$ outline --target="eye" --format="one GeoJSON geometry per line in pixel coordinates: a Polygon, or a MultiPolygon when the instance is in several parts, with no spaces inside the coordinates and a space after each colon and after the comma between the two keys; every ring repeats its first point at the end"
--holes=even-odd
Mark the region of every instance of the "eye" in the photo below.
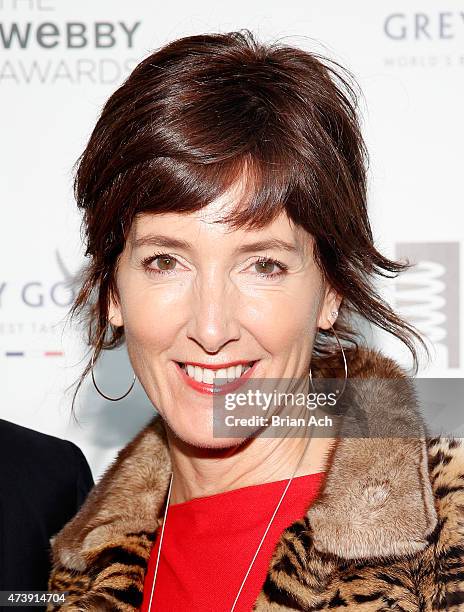
{"type": "MultiPolygon", "coordinates": [[[[142,260],[142,264],[147,273],[156,275],[165,274],[171,274],[176,272],[178,267],[178,262],[177,258],[167,253],[157,253],[142,260]]],[[[275,278],[283,275],[287,272],[288,268],[285,264],[275,259],[267,257],[261,257],[252,264],[255,268],[255,270],[260,277],[268,279],[275,278]]]]}
{"type": "Polygon", "coordinates": [[[155,261],[157,261],[158,266],[160,270],[171,270],[175,268],[175,264],[176,262],[175,258],[172,257],[168,255],[160,255],[156,257],[155,261]]]}
{"type": "Polygon", "coordinates": [[[275,259],[264,257],[262,257],[255,261],[253,265],[258,273],[259,276],[267,278],[273,278],[285,274],[288,268],[285,264],[275,259]]]}
{"type": "Polygon", "coordinates": [[[178,263],[177,259],[173,256],[167,253],[158,253],[142,260],[142,264],[148,273],[153,274],[168,274],[175,271],[176,265],[178,263]],[[155,266],[151,265],[155,263],[155,266]]]}

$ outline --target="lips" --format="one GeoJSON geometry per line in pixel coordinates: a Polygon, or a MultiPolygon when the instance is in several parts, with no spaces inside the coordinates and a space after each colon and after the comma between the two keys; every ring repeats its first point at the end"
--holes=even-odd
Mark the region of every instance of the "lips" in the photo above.
{"type": "Polygon", "coordinates": [[[183,380],[188,386],[201,393],[212,395],[221,394],[231,392],[241,386],[246,380],[252,376],[258,361],[239,361],[226,364],[213,364],[206,366],[206,364],[174,362],[177,370],[183,380]],[[228,379],[228,382],[221,384],[216,381],[228,379]]]}

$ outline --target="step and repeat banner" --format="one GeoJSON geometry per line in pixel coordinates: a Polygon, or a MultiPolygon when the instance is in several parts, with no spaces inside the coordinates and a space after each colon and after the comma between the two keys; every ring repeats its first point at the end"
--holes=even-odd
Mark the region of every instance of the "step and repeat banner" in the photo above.
{"type": "MultiPolygon", "coordinates": [[[[280,40],[333,58],[353,72],[365,95],[361,103],[364,134],[370,152],[369,199],[371,219],[378,247],[386,256],[410,260],[415,266],[395,280],[384,281],[379,287],[384,297],[428,338],[433,362],[418,373],[425,377],[461,377],[464,372],[464,351],[462,317],[464,206],[462,190],[464,126],[464,1],[393,2],[299,0],[220,3],[212,1],[158,3],[152,0],[0,0],[0,418],[74,441],[83,449],[97,479],[116,453],[151,417],[155,411],[138,383],[130,395],[120,402],[106,402],[87,379],[78,396],[75,421],[71,415],[72,386],[89,359],[82,332],[68,324],[67,315],[73,296],[68,283],[84,261],[79,215],[72,197],[73,166],[84,147],[103,104],[141,59],[166,42],[185,35],[250,28],[262,41],[280,40]]],[[[110,395],[119,396],[129,387],[133,374],[124,349],[106,353],[96,369],[99,385],[110,395]]],[[[407,351],[387,335],[372,329],[371,341],[406,366],[411,365],[407,351]]]]}

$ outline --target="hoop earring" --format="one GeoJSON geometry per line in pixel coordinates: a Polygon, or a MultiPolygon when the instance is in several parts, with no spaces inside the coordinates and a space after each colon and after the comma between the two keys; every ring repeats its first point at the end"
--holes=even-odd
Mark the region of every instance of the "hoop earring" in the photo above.
{"type": "MultiPolygon", "coordinates": [[[[344,392],[346,387],[348,376],[348,371],[347,362],[344,350],[342,345],[331,322],[331,327],[336,339],[341,351],[344,363],[344,367],[345,375],[344,381],[343,388],[338,398],[340,398],[344,392]]],[[[310,383],[314,393],[315,391],[313,383],[311,366],[310,364],[309,373],[310,383]]],[[[335,320],[338,314],[338,311],[331,311],[331,317],[335,320]]]]}
{"type": "Polygon", "coordinates": [[[98,388],[95,378],[94,374],[94,370],[95,350],[94,350],[91,361],[91,374],[93,383],[95,388],[100,395],[106,399],[112,401],[118,401],[126,397],[130,392],[134,386],[136,378],[135,372],[134,374],[132,383],[128,391],[119,397],[114,398],[106,395],[98,388]]]}

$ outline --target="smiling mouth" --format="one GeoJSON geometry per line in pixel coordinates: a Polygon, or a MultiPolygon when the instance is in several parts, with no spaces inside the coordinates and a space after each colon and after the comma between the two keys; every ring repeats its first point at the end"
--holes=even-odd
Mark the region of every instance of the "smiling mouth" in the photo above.
{"type": "Polygon", "coordinates": [[[245,363],[217,369],[217,365],[215,369],[202,367],[188,363],[176,362],[190,378],[200,383],[215,384],[216,379],[226,380],[229,382],[239,379],[257,362],[255,361],[245,362],[245,363]]]}

